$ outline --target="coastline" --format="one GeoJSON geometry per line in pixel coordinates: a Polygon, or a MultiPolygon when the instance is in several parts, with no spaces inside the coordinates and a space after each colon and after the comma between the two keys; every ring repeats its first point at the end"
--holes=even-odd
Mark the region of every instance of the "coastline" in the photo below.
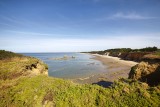
{"type": "MultiPolygon", "coordinates": [[[[104,58],[108,60],[107,62],[110,62],[112,59],[113,63],[114,61],[119,63],[124,64],[128,66],[132,66],[131,67],[139,63],[137,62],[127,60],[123,60],[117,57],[114,57],[106,55],[93,54],[91,54],[97,58],[95,58],[93,59],[99,60],[103,62],[103,60],[97,57],[100,57],[104,58]]],[[[106,61],[105,60],[105,62],[106,62],[106,61]]]]}
{"type": "Polygon", "coordinates": [[[79,78],[72,81],[84,84],[87,83],[91,84],[95,84],[101,82],[106,81],[105,85],[106,84],[116,81],[114,80],[118,80],[120,78],[128,78],[128,75],[130,71],[131,67],[139,63],[132,61],[121,60],[120,58],[116,57],[109,56],[105,55],[94,54],[90,54],[94,56],[93,59],[100,61],[106,68],[106,72],[101,73],[96,75],[93,75],[89,77],[83,78],[79,78]]]}

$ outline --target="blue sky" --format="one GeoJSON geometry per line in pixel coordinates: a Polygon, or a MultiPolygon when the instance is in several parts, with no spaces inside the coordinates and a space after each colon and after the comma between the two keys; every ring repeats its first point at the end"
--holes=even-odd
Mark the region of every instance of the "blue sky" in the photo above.
{"type": "Polygon", "coordinates": [[[160,0],[0,0],[0,49],[10,50],[16,52],[77,52],[82,51],[103,50],[111,48],[141,48],[149,46],[156,46],[160,48],[160,0]]]}

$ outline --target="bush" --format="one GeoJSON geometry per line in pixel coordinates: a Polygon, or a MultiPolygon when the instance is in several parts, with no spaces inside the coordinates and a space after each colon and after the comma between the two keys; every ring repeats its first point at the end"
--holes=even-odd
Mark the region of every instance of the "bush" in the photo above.
{"type": "Polygon", "coordinates": [[[23,57],[23,55],[11,52],[3,50],[0,50],[0,60],[9,59],[10,59],[14,57],[23,57]]]}

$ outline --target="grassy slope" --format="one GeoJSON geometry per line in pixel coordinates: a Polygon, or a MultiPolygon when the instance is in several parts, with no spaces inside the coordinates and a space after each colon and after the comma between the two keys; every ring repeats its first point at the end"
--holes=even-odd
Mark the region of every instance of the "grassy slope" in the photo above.
{"type": "Polygon", "coordinates": [[[160,86],[154,87],[149,87],[146,85],[142,83],[136,81],[128,80],[120,80],[119,82],[115,82],[112,87],[108,88],[104,88],[96,85],[81,85],[73,83],[73,82],[55,78],[44,76],[45,75],[33,76],[31,77],[26,75],[21,76],[23,75],[14,76],[19,72],[24,72],[26,67],[27,66],[36,62],[38,60],[33,58],[22,59],[20,60],[16,58],[16,60],[9,61],[5,60],[1,60],[0,67],[0,77],[2,77],[0,80],[0,107],[10,106],[15,107],[29,106],[30,107],[39,107],[43,105],[48,106],[67,107],[71,106],[82,107],[91,107],[98,106],[102,107],[119,106],[133,107],[140,106],[138,107],[152,106],[156,107],[160,106],[160,86]]]}
{"type": "Polygon", "coordinates": [[[53,78],[45,76],[37,76],[30,78],[26,77],[13,80],[0,81],[0,94],[1,98],[0,103],[2,107],[6,106],[7,105],[11,105],[16,107],[25,106],[36,107],[44,105],[55,105],[58,107],[76,106],[79,107],[84,106],[88,107],[101,106],[101,107],[106,106],[119,106],[138,107],[136,106],[143,107],[147,106],[158,107],[160,104],[160,93],[158,88],[146,88],[142,83],[134,82],[126,81],[128,82],[117,82],[110,88],[105,88],[95,85],[81,85],[73,83],[69,81],[65,81],[60,79],[53,78]]]}
{"type": "Polygon", "coordinates": [[[7,60],[9,59],[5,60],[0,60],[0,79],[10,79],[15,78],[25,73],[26,72],[24,72],[26,68],[24,68],[30,65],[38,62],[38,59],[28,57],[24,57],[18,58],[19,57],[14,57],[14,58],[7,60]]]}
{"type": "Polygon", "coordinates": [[[0,79],[6,80],[7,79],[13,79],[23,75],[27,75],[28,72],[26,72],[27,68],[28,67],[34,64],[39,63],[44,66],[48,69],[48,67],[45,63],[41,63],[41,61],[35,58],[31,57],[23,56],[23,55],[10,52],[6,51],[0,50],[0,59],[1,57],[0,62],[0,79]]]}

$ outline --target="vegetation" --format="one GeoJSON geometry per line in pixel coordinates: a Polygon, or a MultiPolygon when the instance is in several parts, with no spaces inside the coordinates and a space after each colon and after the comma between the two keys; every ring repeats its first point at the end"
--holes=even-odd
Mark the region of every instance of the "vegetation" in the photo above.
{"type": "Polygon", "coordinates": [[[110,49],[102,51],[94,51],[88,52],[94,54],[106,55],[106,54],[110,56],[117,57],[118,57],[124,60],[129,60],[138,62],[142,61],[144,56],[148,54],[157,55],[159,56],[160,55],[160,51],[157,47],[153,46],[155,47],[148,47],[139,49],[123,48],[110,49]]]}
{"type": "Polygon", "coordinates": [[[14,57],[23,57],[23,55],[14,53],[12,52],[7,51],[3,50],[0,50],[0,60],[6,59],[10,59],[14,57]]]}
{"type": "Polygon", "coordinates": [[[66,80],[55,78],[44,76],[46,75],[32,76],[24,73],[28,66],[33,64],[37,62],[37,59],[28,57],[25,59],[10,61],[1,60],[0,65],[0,107],[37,107],[44,106],[49,107],[53,106],[60,107],[98,107],[96,106],[103,107],[130,107],[144,107],[148,106],[152,107],[156,107],[160,106],[160,85],[154,87],[150,87],[145,83],[140,82],[127,79],[121,79],[118,81],[114,82],[112,86],[108,88],[104,88],[100,86],[96,85],[91,85],[87,84],[83,85],[77,84],[66,80]],[[17,75],[20,71],[23,75],[17,75]]]}
{"type": "Polygon", "coordinates": [[[159,50],[155,52],[155,56],[156,55],[160,56],[160,50],[159,50]]]}
{"type": "Polygon", "coordinates": [[[148,47],[140,49],[138,49],[142,52],[154,52],[158,50],[158,48],[154,46],[155,47],[148,47]]]}
{"type": "Polygon", "coordinates": [[[149,47],[138,49],[124,48],[108,49],[103,51],[92,51],[89,53],[94,53],[95,54],[96,53],[101,54],[105,54],[106,52],[115,53],[123,53],[136,52],[157,52],[158,50],[158,48],[154,46],[155,47],[149,47]]]}
{"type": "Polygon", "coordinates": [[[96,106],[105,107],[105,106],[110,107],[108,106],[116,107],[120,106],[137,107],[135,106],[143,107],[147,106],[158,107],[160,104],[160,89],[156,88],[157,87],[150,88],[145,84],[128,80],[123,81],[115,82],[112,87],[108,88],[104,88],[97,85],[81,85],[73,83],[72,82],[60,79],[53,78],[45,76],[37,76],[30,78],[26,77],[15,80],[0,81],[0,94],[1,98],[0,103],[2,107],[11,105],[16,107],[27,106],[35,107],[44,105],[47,106],[68,107],[72,106],[83,107],[92,107],[96,106]]]}
{"type": "Polygon", "coordinates": [[[117,48],[115,49],[110,49],[103,51],[106,52],[131,52],[133,50],[130,48],[117,48]]]}
{"type": "Polygon", "coordinates": [[[29,73],[26,71],[32,69],[33,66],[34,68],[36,64],[39,63],[43,66],[44,66],[45,69],[48,69],[48,65],[44,63],[41,63],[41,61],[35,58],[23,56],[23,55],[18,54],[6,51],[1,51],[0,52],[1,52],[0,55],[1,56],[3,56],[2,60],[0,60],[0,79],[4,80],[9,79],[13,79],[23,75],[27,75],[29,73]]]}

